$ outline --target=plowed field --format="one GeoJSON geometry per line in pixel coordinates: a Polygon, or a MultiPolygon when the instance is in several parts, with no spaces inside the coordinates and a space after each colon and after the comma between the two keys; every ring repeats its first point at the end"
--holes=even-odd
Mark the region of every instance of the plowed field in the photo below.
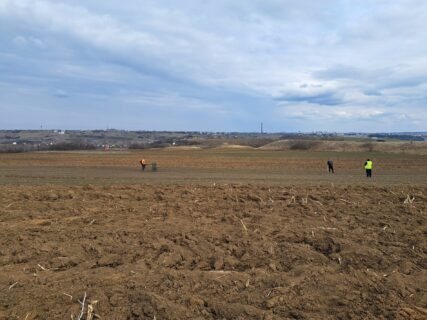
{"type": "Polygon", "coordinates": [[[426,159],[417,157],[374,155],[375,162],[379,167],[372,180],[366,181],[359,166],[365,155],[333,155],[340,158],[336,175],[326,175],[323,162],[331,155],[292,154],[288,155],[263,153],[245,160],[244,154],[222,154],[211,152],[194,159],[194,171],[187,153],[144,153],[159,163],[159,172],[140,172],[137,166],[132,167],[141,154],[114,155],[62,154],[0,155],[0,319],[320,319],[427,319],[427,189],[424,182],[426,159]]]}

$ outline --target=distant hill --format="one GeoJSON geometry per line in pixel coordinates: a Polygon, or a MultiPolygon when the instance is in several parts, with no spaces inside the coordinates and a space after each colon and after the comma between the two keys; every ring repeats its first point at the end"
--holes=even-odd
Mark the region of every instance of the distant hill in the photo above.
{"type": "Polygon", "coordinates": [[[427,139],[427,133],[382,133],[374,134],[352,133],[345,134],[323,133],[255,133],[219,132],[130,131],[110,129],[108,130],[0,130],[0,152],[14,152],[56,150],[83,150],[106,149],[137,149],[160,148],[238,148],[246,147],[253,148],[260,148],[274,150],[304,150],[327,151],[374,151],[397,152],[412,152],[423,153],[425,149],[425,143],[422,141],[427,139]]]}
{"type": "Polygon", "coordinates": [[[403,152],[421,154],[427,154],[427,141],[419,142],[410,142],[388,141],[383,142],[369,141],[365,142],[351,141],[341,141],[319,140],[278,140],[262,146],[261,149],[270,150],[301,150],[324,151],[347,152],[403,152]]]}

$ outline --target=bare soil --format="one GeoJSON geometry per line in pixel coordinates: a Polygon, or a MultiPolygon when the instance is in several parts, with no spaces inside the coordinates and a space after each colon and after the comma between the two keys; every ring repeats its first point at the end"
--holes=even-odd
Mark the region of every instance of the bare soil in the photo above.
{"type": "Polygon", "coordinates": [[[419,155],[370,153],[281,152],[225,149],[221,150],[155,150],[132,153],[43,153],[0,155],[0,319],[81,319],[89,320],[98,319],[222,319],[381,319],[416,320],[427,319],[427,157],[419,155]],[[374,179],[366,179],[361,165],[366,157],[374,159],[374,179]],[[158,172],[141,172],[138,162],[141,157],[158,164],[158,172]],[[325,165],[328,158],[335,160],[336,175],[327,174],[325,165]]]}
{"type": "Polygon", "coordinates": [[[396,154],[372,152],[323,152],[301,151],[283,151],[236,149],[224,149],[194,150],[168,149],[148,150],[141,152],[55,152],[12,154],[0,154],[0,184],[13,185],[29,184],[33,185],[54,184],[62,185],[91,184],[102,185],[121,184],[181,184],[241,183],[246,184],[250,183],[268,185],[282,185],[356,184],[380,186],[414,184],[427,186],[427,155],[396,154]],[[374,161],[373,180],[366,181],[363,165],[367,157],[374,161]],[[145,158],[148,164],[157,163],[158,172],[152,172],[150,164],[145,172],[141,172],[139,162],[140,158],[145,158]],[[326,162],[329,158],[334,161],[335,175],[327,175],[326,162]]]}
{"type": "Polygon", "coordinates": [[[0,186],[0,319],[78,319],[85,292],[86,298],[83,319],[87,319],[88,305],[103,319],[427,319],[427,253],[426,228],[427,190],[423,187],[275,187],[230,184],[225,185],[139,186],[120,185],[110,186],[0,186]]]}

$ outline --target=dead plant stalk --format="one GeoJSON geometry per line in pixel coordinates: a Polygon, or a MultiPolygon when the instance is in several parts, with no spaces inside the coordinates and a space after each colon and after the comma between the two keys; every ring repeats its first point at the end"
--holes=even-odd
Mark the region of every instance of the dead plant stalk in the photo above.
{"type": "Polygon", "coordinates": [[[77,320],[81,320],[83,316],[85,307],[86,297],[87,296],[85,291],[84,296],[82,302],[80,302],[82,306],[82,307],[79,317],[78,316],[77,320]]]}

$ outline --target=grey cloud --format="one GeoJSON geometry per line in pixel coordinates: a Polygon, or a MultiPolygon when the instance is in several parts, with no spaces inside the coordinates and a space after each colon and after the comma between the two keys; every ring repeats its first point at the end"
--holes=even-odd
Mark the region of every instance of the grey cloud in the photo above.
{"type": "Polygon", "coordinates": [[[374,89],[367,89],[363,91],[364,94],[368,96],[380,96],[383,94],[379,91],[374,89]]]}
{"type": "Polygon", "coordinates": [[[340,105],[346,103],[343,99],[337,96],[336,92],[322,92],[324,93],[308,94],[303,94],[305,93],[283,95],[275,98],[275,100],[280,102],[295,103],[306,103],[322,105],[331,106],[335,106],[340,105]]]}
{"type": "Polygon", "coordinates": [[[54,96],[60,98],[68,98],[68,96],[69,96],[67,92],[63,90],[59,90],[59,89],[55,91],[54,96]]]}
{"type": "Polygon", "coordinates": [[[309,84],[305,83],[301,85],[298,87],[303,88],[321,88],[324,86],[320,84],[309,84]]]}
{"type": "Polygon", "coordinates": [[[330,68],[314,72],[313,75],[316,78],[328,80],[352,79],[358,79],[366,77],[361,69],[349,66],[335,66],[330,68]]]}
{"type": "MultiPolygon", "coordinates": [[[[410,69],[403,72],[401,71],[399,65],[395,66],[392,66],[388,68],[378,69],[369,69],[369,70],[347,66],[336,66],[326,69],[314,72],[313,77],[324,80],[351,80],[356,82],[365,83],[369,85],[375,85],[379,88],[386,88],[409,87],[417,86],[424,83],[427,83],[427,77],[423,71],[424,70],[416,71],[410,69]]],[[[427,66],[422,66],[426,68],[427,66]]]]}
{"type": "Polygon", "coordinates": [[[423,84],[427,84],[427,76],[425,75],[415,75],[411,77],[406,76],[399,79],[391,79],[390,81],[386,81],[386,82],[382,87],[382,88],[387,89],[394,88],[415,87],[419,86],[423,84]]]}

